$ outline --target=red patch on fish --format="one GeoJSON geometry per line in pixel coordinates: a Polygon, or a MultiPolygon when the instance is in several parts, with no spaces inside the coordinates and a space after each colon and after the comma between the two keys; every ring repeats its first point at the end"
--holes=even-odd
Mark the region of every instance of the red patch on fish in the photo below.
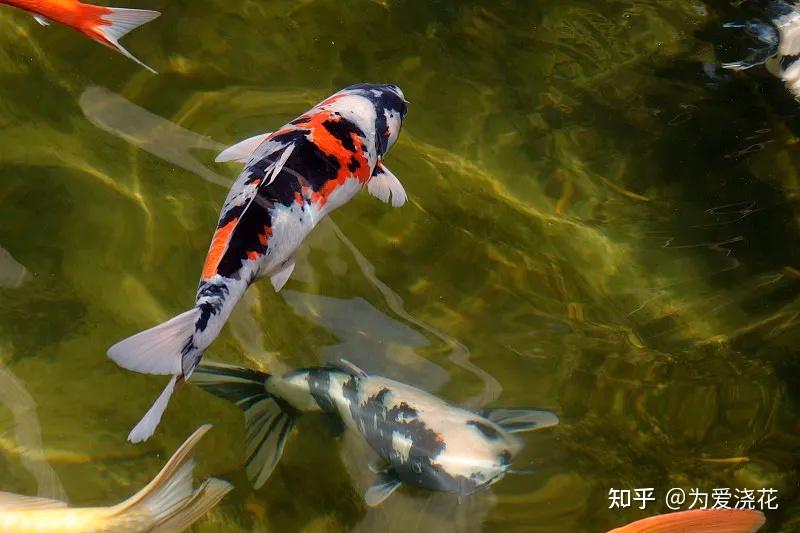
{"type": "MultiPolygon", "coordinates": [[[[351,132],[350,137],[355,150],[351,150],[344,146],[343,142],[324,127],[326,122],[341,122],[342,116],[327,110],[318,110],[312,113],[303,115],[290,125],[274,132],[269,139],[299,130],[307,131],[308,139],[315,144],[321,152],[336,159],[339,167],[337,174],[334,178],[326,182],[321,189],[311,194],[311,200],[319,206],[325,205],[330,194],[350,177],[355,177],[362,185],[367,182],[371,174],[365,151],[365,146],[360,136],[351,132]],[[355,170],[350,169],[354,160],[356,164],[355,170]]],[[[324,101],[320,106],[332,103],[339,99],[343,95],[336,95],[324,101]]],[[[295,201],[302,206],[302,197],[296,196],[295,201]]]]}
{"type": "Polygon", "coordinates": [[[235,217],[224,226],[216,230],[202,271],[202,279],[211,279],[217,272],[217,268],[228,246],[232,234],[239,219],[235,217]]]}

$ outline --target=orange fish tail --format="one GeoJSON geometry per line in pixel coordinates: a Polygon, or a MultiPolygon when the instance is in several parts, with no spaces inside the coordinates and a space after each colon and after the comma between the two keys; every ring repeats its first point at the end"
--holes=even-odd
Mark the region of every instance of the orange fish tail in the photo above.
{"type": "Polygon", "coordinates": [[[124,55],[146,69],[154,73],[156,72],[133,55],[119,43],[120,39],[136,28],[160,16],[160,12],[148,10],[144,10],[98,6],[77,2],[78,21],[75,27],[92,39],[124,55]]]}
{"type": "Polygon", "coordinates": [[[763,513],[754,510],[738,509],[708,509],[706,510],[695,510],[671,513],[649,517],[610,531],[609,533],[672,533],[676,532],[693,533],[750,533],[758,531],[766,521],[763,513]]]}

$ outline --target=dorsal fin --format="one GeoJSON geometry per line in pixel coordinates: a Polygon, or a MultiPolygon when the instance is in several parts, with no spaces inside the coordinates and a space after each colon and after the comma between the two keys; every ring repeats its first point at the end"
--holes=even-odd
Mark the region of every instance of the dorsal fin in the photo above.
{"type": "Polygon", "coordinates": [[[368,373],[362,369],[346,359],[341,358],[338,360],[330,363],[330,366],[341,370],[351,375],[358,377],[368,377],[368,373]]]}
{"type": "Polygon", "coordinates": [[[524,409],[501,409],[485,409],[478,411],[478,413],[498,425],[506,431],[511,433],[529,431],[557,425],[559,423],[559,419],[557,415],[549,411],[524,409]]]}
{"type": "Polygon", "coordinates": [[[0,492],[0,511],[40,510],[45,509],[66,508],[67,504],[61,501],[38,497],[26,496],[5,492],[0,492]]]}
{"type": "Polygon", "coordinates": [[[239,142],[225,149],[215,158],[215,162],[224,162],[235,161],[245,163],[248,161],[255,151],[271,134],[270,132],[254,136],[239,142]]]}

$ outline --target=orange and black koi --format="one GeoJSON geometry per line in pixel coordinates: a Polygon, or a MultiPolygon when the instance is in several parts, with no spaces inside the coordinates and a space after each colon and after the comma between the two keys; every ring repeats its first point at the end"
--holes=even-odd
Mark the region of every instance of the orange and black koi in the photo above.
{"type": "Polygon", "coordinates": [[[397,139],[408,107],[402,92],[396,85],[357,84],[342,90],[276,131],[249,138],[223,151],[216,161],[240,161],[246,165],[225,200],[202,271],[194,308],[165,323],[121,341],[109,349],[108,355],[122,367],[139,372],[173,375],[167,387],[128,437],[133,443],[145,440],[153,433],[176,386],[188,379],[207,348],[218,335],[237,302],[255,279],[269,276],[275,289],[280,290],[293,272],[295,250],[322,218],[348,201],[365,186],[372,195],[397,207],[406,202],[406,194],[400,182],[383,163],[383,159],[397,139]]]}

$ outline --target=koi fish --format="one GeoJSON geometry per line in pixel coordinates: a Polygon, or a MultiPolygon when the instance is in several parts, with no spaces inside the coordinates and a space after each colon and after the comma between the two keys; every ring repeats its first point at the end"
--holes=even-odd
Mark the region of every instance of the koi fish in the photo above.
{"type": "Polygon", "coordinates": [[[164,323],[117,343],[108,350],[108,356],[123,368],[144,373],[173,375],[165,389],[128,437],[131,442],[142,442],[153,434],[176,387],[185,382],[199,363],[203,353],[218,335],[233,309],[251,283],[262,277],[269,277],[275,290],[279,291],[289,278],[295,266],[294,254],[299,245],[322,218],[348,201],[365,186],[372,195],[397,207],[406,202],[406,194],[399,181],[382,161],[397,139],[408,107],[400,87],[393,85],[357,84],[340,91],[274,132],[252,137],[225,150],[217,157],[217,161],[239,161],[246,165],[225,200],[202,272],[194,307],[164,323]]]}
{"type": "Polygon", "coordinates": [[[44,531],[52,533],[81,531],[87,533],[109,532],[184,531],[220,501],[233,488],[229,483],[211,477],[196,489],[192,488],[194,464],[193,454],[195,446],[211,426],[204,425],[188,438],[151,482],[134,496],[115,506],[91,508],[71,508],[61,501],[0,492],[0,531],[14,533],[44,531]]]}
{"type": "Polygon", "coordinates": [[[371,375],[343,360],[340,365],[296,370],[278,377],[251,369],[216,363],[204,363],[194,373],[192,383],[239,406],[244,411],[247,436],[246,471],[255,488],[263,486],[281,457],[287,437],[301,413],[324,413],[339,418],[345,426],[363,437],[380,458],[379,464],[370,466],[377,474],[375,482],[364,494],[368,506],[378,506],[402,484],[438,491],[467,495],[489,487],[511,471],[511,460],[522,447],[515,433],[556,425],[559,417],[549,411],[504,409],[486,409],[474,412],[452,406],[440,399],[412,386],[379,376],[371,375]]]}
{"type": "Polygon", "coordinates": [[[759,530],[766,521],[763,513],[754,510],[738,509],[699,509],[687,511],[670,513],[649,517],[610,531],[607,533],[671,533],[675,532],[692,533],[753,533],[759,530]]]}
{"type": "Polygon", "coordinates": [[[770,2],[768,9],[769,21],[756,19],[743,23],[726,23],[723,27],[744,29],[747,33],[757,40],[767,45],[759,49],[753,49],[744,60],[721,64],[724,68],[735,70],[745,70],[763,64],[772,75],[783,80],[788,91],[797,98],[800,98],[800,41],[800,7],[796,4],[778,0],[770,2]]]}
{"type": "Polygon", "coordinates": [[[76,0],[0,0],[0,4],[6,4],[29,12],[40,25],[47,26],[53,21],[76,29],[91,39],[117,51],[151,72],[157,73],[125,49],[118,41],[132,30],[160,16],[160,12],[156,11],[108,7],[86,4],[76,0]]]}

